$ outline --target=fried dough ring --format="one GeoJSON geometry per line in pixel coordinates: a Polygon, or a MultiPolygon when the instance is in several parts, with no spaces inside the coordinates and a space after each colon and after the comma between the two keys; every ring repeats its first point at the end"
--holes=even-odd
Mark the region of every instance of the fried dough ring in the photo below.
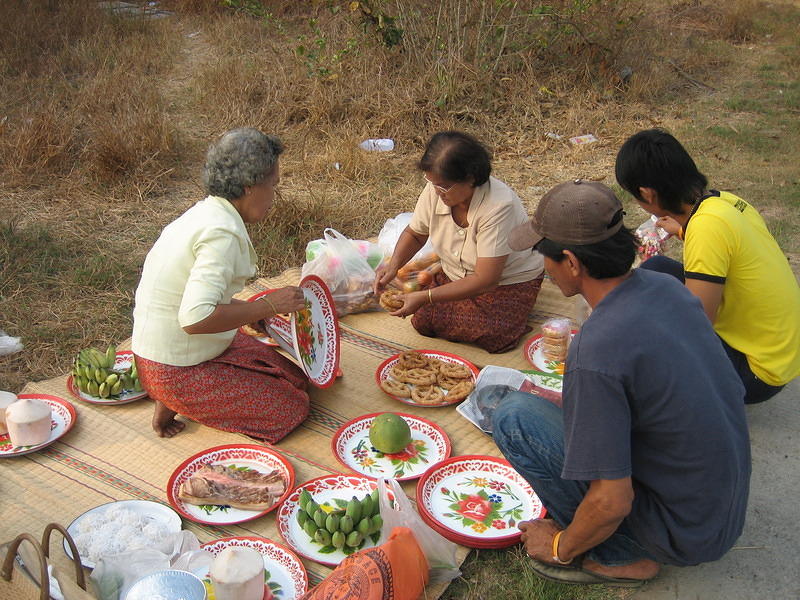
{"type": "Polygon", "coordinates": [[[473,373],[466,365],[455,363],[443,363],[440,368],[440,373],[445,377],[455,379],[466,379],[471,378],[473,373]]]}
{"type": "Polygon", "coordinates": [[[427,368],[429,365],[429,358],[419,352],[413,351],[407,351],[400,354],[396,364],[400,367],[404,369],[427,368]]]}
{"type": "Polygon", "coordinates": [[[474,389],[474,383],[469,380],[462,380],[449,390],[446,397],[448,401],[453,401],[462,400],[468,396],[474,389]]]}
{"type": "Polygon", "coordinates": [[[401,381],[412,384],[416,386],[430,386],[436,383],[437,375],[435,372],[426,368],[407,369],[402,375],[401,381]]]}
{"type": "Polygon", "coordinates": [[[393,312],[402,308],[404,303],[402,299],[403,294],[400,290],[392,289],[388,289],[381,294],[379,301],[380,306],[386,310],[386,311],[393,312]]]}
{"type": "Polygon", "coordinates": [[[389,370],[389,375],[394,379],[400,382],[405,382],[405,379],[408,369],[402,367],[396,364],[389,370]]]}
{"type": "Polygon", "coordinates": [[[415,403],[422,404],[438,404],[443,402],[445,398],[440,388],[432,385],[430,386],[415,386],[411,393],[411,398],[415,403]]]}
{"type": "Polygon", "coordinates": [[[445,390],[450,390],[458,384],[467,380],[464,379],[447,377],[439,373],[437,377],[437,385],[441,388],[445,390]]]}
{"type": "Polygon", "coordinates": [[[428,367],[433,370],[438,372],[443,364],[447,364],[445,362],[433,356],[425,356],[428,362],[428,367]]]}
{"type": "Polygon", "coordinates": [[[404,383],[391,379],[385,379],[380,382],[381,389],[387,393],[393,396],[405,398],[411,397],[412,393],[410,386],[404,383]]]}

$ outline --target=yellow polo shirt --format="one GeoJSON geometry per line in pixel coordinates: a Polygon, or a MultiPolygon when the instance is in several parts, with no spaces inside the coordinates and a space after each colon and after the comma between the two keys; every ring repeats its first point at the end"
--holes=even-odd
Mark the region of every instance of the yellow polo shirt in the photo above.
{"type": "Polygon", "coordinates": [[[138,356],[168,365],[181,366],[195,365],[215,357],[227,349],[237,330],[209,334],[188,334],[181,328],[201,321],[210,315],[218,304],[229,303],[233,295],[242,290],[247,280],[255,274],[257,258],[242,218],[230,202],[220,197],[210,196],[196,204],[165,228],[145,259],[142,275],[135,297],[132,349],[138,356]]]}
{"type": "Polygon", "coordinates": [[[714,327],[719,336],[732,347],[746,355],[750,367],[754,374],[767,384],[781,386],[800,375],[800,288],[786,258],[758,212],[741,198],[724,191],[704,199],[688,222],[685,233],[684,264],[686,278],[703,280],[723,284],[723,292],[714,327]]]}
{"type": "Polygon", "coordinates": [[[486,183],[475,188],[467,214],[468,226],[462,229],[452,218],[451,209],[440,200],[432,184],[428,183],[419,197],[409,226],[414,232],[430,238],[435,252],[439,255],[444,273],[453,281],[474,273],[478,257],[491,257],[508,256],[499,284],[506,285],[530,281],[543,273],[543,256],[537,252],[529,250],[516,252],[510,249],[507,242],[510,231],[516,226],[526,222],[528,218],[525,208],[516,193],[507,185],[492,176],[486,183]]]}

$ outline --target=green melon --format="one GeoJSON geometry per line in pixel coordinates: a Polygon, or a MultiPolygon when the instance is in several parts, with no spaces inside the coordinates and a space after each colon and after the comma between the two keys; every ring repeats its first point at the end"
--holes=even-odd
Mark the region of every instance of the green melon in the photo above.
{"type": "Polygon", "coordinates": [[[399,453],[410,444],[412,440],[410,427],[406,421],[399,415],[392,413],[382,413],[374,418],[369,431],[369,438],[372,445],[376,450],[385,454],[399,453]]]}

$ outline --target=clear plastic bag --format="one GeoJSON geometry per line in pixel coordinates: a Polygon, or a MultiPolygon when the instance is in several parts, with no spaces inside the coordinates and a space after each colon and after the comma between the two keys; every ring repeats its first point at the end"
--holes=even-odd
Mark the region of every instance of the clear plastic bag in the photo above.
{"type": "MultiPolygon", "coordinates": [[[[396,245],[402,233],[410,223],[413,215],[413,213],[402,213],[393,218],[388,219],[381,230],[378,237],[378,243],[384,255],[387,259],[392,256],[396,245]]],[[[429,257],[434,254],[434,249],[429,238],[426,243],[413,257],[411,261],[420,261],[424,262],[429,257]]]]}
{"type": "Polygon", "coordinates": [[[101,558],[92,573],[91,578],[100,600],[118,600],[125,597],[130,586],[143,576],[153,572],[169,569],[176,569],[192,572],[210,568],[213,558],[211,554],[201,549],[197,537],[191,532],[184,530],[164,538],[158,546],[140,549],[124,553],[101,558]]]}
{"type": "Polygon", "coordinates": [[[372,289],[375,273],[367,259],[369,248],[367,248],[367,255],[362,255],[357,243],[333,229],[329,228],[324,230],[324,240],[317,240],[310,242],[307,248],[307,255],[314,256],[302,266],[302,277],[313,274],[321,278],[330,289],[339,316],[376,309],[377,302],[372,289]]]}
{"type": "Polygon", "coordinates": [[[395,527],[407,527],[412,531],[418,543],[424,552],[430,568],[430,583],[448,582],[459,576],[458,562],[456,557],[457,545],[445,538],[426,524],[413,507],[398,482],[394,479],[378,479],[380,514],[383,521],[382,534],[379,544],[383,543],[395,527]],[[390,498],[389,493],[393,495],[394,501],[390,498]]]}
{"type": "Polygon", "coordinates": [[[643,262],[655,255],[662,254],[664,250],[664,244],[666,240],[670,235],[667,231],[656,225],[657,218],[653,214],[649,219],[644,222],[635,230],[635,234],[640,243],[638,250],[639,256],[642,262],[643,262]]]}

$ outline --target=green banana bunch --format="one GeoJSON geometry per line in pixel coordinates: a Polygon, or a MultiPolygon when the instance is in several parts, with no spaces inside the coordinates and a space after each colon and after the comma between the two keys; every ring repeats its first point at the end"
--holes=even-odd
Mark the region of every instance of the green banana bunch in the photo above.
{"type": "Polygon", "coordinates": [[[336,500],[335,503],[343,508],[331,510],[321,507],[307,490],[302,489],[298,498],[299,509],[296,515],[297,522],[312,541],[332,551],[336,549],[344,549],[347,554],[361,546],[366,538],[379,532],[383,524],[379,511],[377,489],[360,499],[354,495],[349,501],[336,500]]]}
{"type": "Polygon", "coordinates": [[[125,369],[115,369],[117,347],[112,344],[103,352],[93,347],[82,349],[75,358],[72,371],[74,382],[80,391],[89,395],[105,399],[112,397],[118,397],[125,392],[142,392],[143,388],[139,380],[135,362],[125,369]]]}

